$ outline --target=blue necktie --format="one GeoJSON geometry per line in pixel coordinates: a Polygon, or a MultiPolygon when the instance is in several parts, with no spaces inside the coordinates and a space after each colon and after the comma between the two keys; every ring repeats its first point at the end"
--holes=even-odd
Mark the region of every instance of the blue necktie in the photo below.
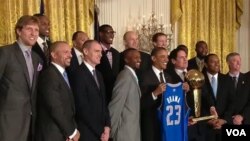
{"type": "Polygon", "coordinates": [[[212,76],[211,80],[211,84],[213,91],[215,98],[217,94],[217,82],[214,76],[212,76]]]}
{"type": "Polygon", "coordinates": [[[68,78],[66,71],[64,71],[63,74],[64,79],[70,88],[70,86],[68,78]]]}

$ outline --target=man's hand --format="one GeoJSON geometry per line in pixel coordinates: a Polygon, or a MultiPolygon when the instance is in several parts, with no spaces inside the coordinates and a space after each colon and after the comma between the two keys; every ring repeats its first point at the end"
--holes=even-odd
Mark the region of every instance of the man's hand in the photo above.
{"type": "Polygon", "coordinates": [[[77,132],[75,136],[71,139],[70,140],[69,138],[65,140],[68,141],[78,141],[80,137],[80,133],[77,129],[77,132]]]}
{"type": "Polygon", "coordinates": [[[190,89],[189,84],[186,82],[184,82],[183,85],[183,90],[187,93],[190,89]]]}
{"type": "Polygon", "coordinates": [[[101,136],[101,141],[108,141],[109,140],[110,132],[110,128],[106,126],[105,128],[104,126],[104,131],[101,136]]]}
{"type": "Polygon", "coordinates": [[[235,115],[231,117],[233,118],[233,124],[236,125],[241,125],[243,121],[243,116],[239,115],[235,115]]]}
{"type": "Polygon", "coordinates": [[[162,94],[166,89],[166,84],[164,83],[160,83],[162,84],[159,84],[157,88],[153,91],[154,96],[156,96],[157,98],[157,96],[162,94]]]}
{"type": "Polygon", "coordinates": [[[197,122],[192,120],[193,118],[193,116],[191,116],[190,118],[189,116],[188,122],[188,126],[190,126],[196,124],[197,122]]]}

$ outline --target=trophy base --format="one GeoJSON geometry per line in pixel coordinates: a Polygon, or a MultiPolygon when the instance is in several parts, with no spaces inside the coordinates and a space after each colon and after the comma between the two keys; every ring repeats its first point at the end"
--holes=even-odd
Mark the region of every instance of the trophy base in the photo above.
{"type": "Polygon", "coordinates": [[[215,119],[218,117],[214,115],[210,115],[212,116],[206,116],[202,117],[192,118],[192,121],[195,122],[206,120],[215,119]]]}

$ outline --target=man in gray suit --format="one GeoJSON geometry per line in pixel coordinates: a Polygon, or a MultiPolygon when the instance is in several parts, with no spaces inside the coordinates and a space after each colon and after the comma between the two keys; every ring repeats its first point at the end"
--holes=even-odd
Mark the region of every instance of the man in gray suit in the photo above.
{"type": "Polygon", "coordinates": [[[24,15],[17,21],[15,29],[17,40],[14,44],[8,45],[0,48],[0,137],[1,141],[29,141],[33,139],[34,131],[34,126],[36,115],[36,87],[37,79],[39,72],[42,68],[42,62],[38,55],[31,50],[32,46],[35,44],[39,34],[39,22],[37,18],[32,16],[24,15]]]}
{"type": "Polygon", "coordinates": [[[120,72],[116,80],[113,91],[111,101],[109,104],[109,107],[111,119],[111,137],[112,137],[114,141],[139,141],[141,140],[140,127],[140,100],[141,92],[138,84],[138,80],[135,71],[136,68],[137,70],[140,66],[141,61],[140,56],[140,52],[133,48],[129,48],[124,51],[124,57],[125,65],[124,69],[120,72]]]}

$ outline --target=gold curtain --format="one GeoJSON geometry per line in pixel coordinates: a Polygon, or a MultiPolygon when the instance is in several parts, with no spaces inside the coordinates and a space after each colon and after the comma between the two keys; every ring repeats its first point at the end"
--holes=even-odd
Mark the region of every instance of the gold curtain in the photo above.
{"type": "Polygon", "coordinates": [[[31,15],[39,11],[39,6],[40,2],[37,0],[3,0],[1,1],[0,16],[0,45],[4,45],[9,44],[15,41],[16,39],[15,33],[14,31],[15,25],[17,21],[21,16],[26,15],[31,15]]]}
{"type": "Polygon", "coordinates": [[[190,58],[196,55],[195,50],[195,43],[199,40],[203,40],[207,42],[209,47],[209,52],[214,53],[218,55],[221,61],[221,71],[225,73],[228,70],[225,58],[228,53],[235,51],[236,30],[240,27],[240,17],[243,12],[243,0],[181,0],[171,0],[171,23],[174,25],[177,21],[178,25],[178,44],[184,44],[188,46],[189,50],[188,56],[190,58]]]}
{"type": "Polygon", "coordinates": [[[52,41],[61,40],[65,40],[71,43],[72,34],[76,31],[81,30],[85,32],[90,36],[91,31],[90,27],[93,21],[94,0],[46,0],[44,1],[45,5],[45,14],[49,17],[51,24],[50,22],[51,28],[51,33],[50,38],[51,36],[52,41]]]}
{"type": "MultiPolygon", "coordinates": [[[[94,0],[44,0],[45,10],[45,15],[49,16],[51,29],[50,37],[52,41],[63,40],[67,41],[71,43],[72,34],[76,31],[79,30],[85,31],[90,37],[91,31],[91,25],[93,21],[94,0]]],[[[23,15],[27,14],[32,15],[35,13],[39,13],[40,4],[40,0],[1,0],[0,17],[0,44],[3,45],[11,43],[15,41],[15,36],[14,29],[17,19],[23,15]]]]}

